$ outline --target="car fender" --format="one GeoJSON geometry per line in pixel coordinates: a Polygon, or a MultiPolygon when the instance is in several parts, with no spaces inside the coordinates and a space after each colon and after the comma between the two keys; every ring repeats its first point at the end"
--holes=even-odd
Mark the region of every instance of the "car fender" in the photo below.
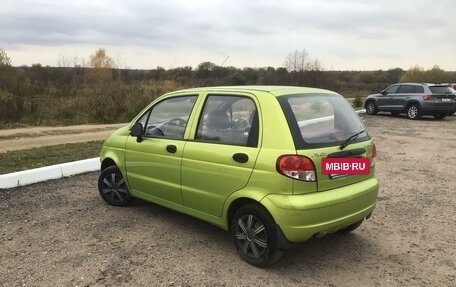
{"type": "Polygon", "coordinates": [[[413,100],[409,100],[404,108],[406,108],[410,106],[412,104],[417,104],[421,109],[422,107],[422,105],[418,100],[412,99],[413,100]]]}
{"type": "MultiPolygon", "coordinates": [[[[264,188],[265,189],[256,187],[254,188],[250,188],[248,186],[231,194],[225,201],[223,209],[222,217],[226,225],[224,229],[228,230],[230,223],[230,212],[233,212],[230,209],[233,205],[240,201],[244,201],[244,203],[253,202],[262,205],[261,202],[267,195],[271,194],[271,190],[264,188]]],[[[266,209],[268,207],[264,206],[266,209]]]]}
{"type": "Polygon", "coordinates": [[[129,130],[128,126],[126,126],[121,128],[116,131],[110,136],[108,138],[103,145],[101,150],[100,155],[101,166],[104,167],[103,163],[107,161],[113,161],[120,170],[123,176],[126,177],[125,158],[125,146],[127,139],[129,135],[129,130]]]}

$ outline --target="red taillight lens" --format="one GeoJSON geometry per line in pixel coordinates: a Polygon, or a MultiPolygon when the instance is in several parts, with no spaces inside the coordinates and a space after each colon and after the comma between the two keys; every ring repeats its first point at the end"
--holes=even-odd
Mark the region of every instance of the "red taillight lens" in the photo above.
{"type": "Polygon", "coordinates": [[[374,167],[376,162],[377,152],[375,144],[373,144],[372,151],[371,166],[372,167],[374,167]]]}
{"type": "Polygon", "coordinates": [[[279,173],[288,177],[300,180],[307,181],[316,181],[316,175],[315,168],[314,164],[310,158],[304,156],[296,155],[282,155],[277,160],[276,168],[279,173]]]}
{"type": "Polygon", "coordinates": [[[429,95],[426,95],[424,96],[423,97],[424,100],[429,100],[433,99],[433,97],[429,95]]]}

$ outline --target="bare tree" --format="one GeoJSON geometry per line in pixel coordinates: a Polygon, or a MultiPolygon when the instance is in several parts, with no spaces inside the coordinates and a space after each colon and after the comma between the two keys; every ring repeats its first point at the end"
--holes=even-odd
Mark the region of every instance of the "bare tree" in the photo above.
{"type": "Polygon", "coordinates": [[[307,75],[311,72],[310,79],[313,85],[314,84],[316,75],[312,72],[317,72],[322,70],[321,64],[318,58],[311,57],[308,51],[304,49],[300,51],[296,50],[288,54],[285,60],[284,65],[287,70],[291,75],[294,83],[300,85],[305,83],[309,84],[307,80],[307,75]]]}
{"type": "Polygon", "coordinates": [[[308,51],[304,49],[300,51],[296,50],[292,52],[289,53],[286,58],[284,64],[285,68],[287,68],[288,72],[302,72],[308,70],[310,65],[310,59],[311,61],[308,51]]]}
{"type": "Polygon", "coordinates": [[[314,60],[313,58],[309,65],[309,70],[314,71],[322,71],[323,69],[321,63],[318,58],[314,58],[314,60]]]}
{"type": "Polygon", "coordinates": [[[58,67],[63,68],[70,68],[71,66],[71,61],[69,57],[65,55],[61,55],[58,60],[58,67]]]}

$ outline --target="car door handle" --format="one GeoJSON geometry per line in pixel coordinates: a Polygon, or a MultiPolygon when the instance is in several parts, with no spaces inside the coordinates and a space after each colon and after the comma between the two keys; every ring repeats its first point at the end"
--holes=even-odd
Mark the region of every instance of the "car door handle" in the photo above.
{"type": "Polygon", "coordinates": [[[178,148],[174,145],[168,145],[167,147],[166,145],[166,150],[170,153],[176,153],[177,149],[178,148]]]}
{"type": "Polygon", "coordinates": [[[235,153],[232,157],[234,161],[238,162],[239,163],[244,163],[248,162],[249,158],[247,154],[241,153],[235,153]]]}

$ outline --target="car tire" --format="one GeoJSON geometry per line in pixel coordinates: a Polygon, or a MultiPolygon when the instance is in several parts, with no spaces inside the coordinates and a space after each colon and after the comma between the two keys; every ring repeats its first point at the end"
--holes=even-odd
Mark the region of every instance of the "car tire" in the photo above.
{"type": "Polygon", "coordinates": [[[109,166],[102,171],[99,177],[98,182],[98,186],[99,192],[104,201],[111,205],[116,206],[126,206],[131,204],[132,199],[124,178],[123,177],[121,172],[117,166],[109,166]]]}
{"type": "Polygon", "coordinates": [[[414,104],[410,104],[407,108],[407,115],[409,119],[415,120],[420,118],[421,116],[421,110],[419,106],[420,105],[414,104]]]}
{"type": "Polygon", "coordinates": [[[259,267],[263,267],[268,266],[280,260],[284,252],[278,248],[277,233],[275,222],[267,210],[258,204],[248,204],[239,208],[236,212],[231,223],[231,233],[237,250],[241,258],[250,264],[259,267]]]}
{"type": "Polygon", "coordinates": [[[444,114],[436,114],[434,115],[433,115],[435,119],[440,120],[445,118],[447,116],[444,114]]]}
{"type": "Polygon", "coordinates": [[[340,233],[344,234],[349,233],[355,230],[362,224],[364,219],[361,219],[361,220],[343,229],[338,230],[337,232],[340,233]]]}
{"type": "Polygon", "coordinates": [[[399,112],[392,112],[391,113],[393,116],[397,116],[401,113],[399,112]]]}
{"type": "Polygon", "coordinates": [[[369,115],[375,115],[378,111],[375,103],[372,100],[368,102],[365,105],[366,113],[369,115]]]}

